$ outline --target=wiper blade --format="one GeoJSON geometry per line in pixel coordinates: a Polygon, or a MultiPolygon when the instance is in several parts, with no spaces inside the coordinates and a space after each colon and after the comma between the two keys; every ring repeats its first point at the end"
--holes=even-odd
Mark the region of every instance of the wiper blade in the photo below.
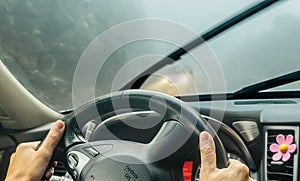
{"type": "Polygon", "coordinates": [[[264,9],[270,6],[276,2],[278,2],[281,0],[266,0],[257,4],[243,12],[224,22],[208,31],[198,38],[194,40],[182,47],[176,50],[172,53],[147,69],[132,80],[120,89],[121,90],[132,89],[136,89],[140,88],[143,83],[147,80],[149,76],[163,67],[164,67],[177,61],[184,55],[191,50],[209,40],[213,38],[237,24],[251,16],[264,9]]]}
{"type": "Polygon", "coordinates": [[[261,91],[276,87],[290,83],[300,80],[300,70],[287,74],[281,76],[268,80],[255,84],[245,87],[238,91],[234,93],[233,94],[234,97],[241,97],[246,96],[252,94],[258,93],[261,91]]]}

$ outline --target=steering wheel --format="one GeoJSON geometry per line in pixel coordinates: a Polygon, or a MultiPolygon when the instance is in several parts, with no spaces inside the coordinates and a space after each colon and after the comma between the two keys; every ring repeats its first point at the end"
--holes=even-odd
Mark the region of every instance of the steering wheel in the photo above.
{"type": "Polygon", "coordinates": [[[216,145],[217,165],[220,169],[226,167],[228,162],[225,149],[217,135],[206,121],[198,112],[180,100],[168,95],[156,92],[141,90],[128,90],[107,95],[101,97],[75,109],[71,114],[65,116],[63,119],[66,125],[64,136],[59,142],[53,155],[54,159],[62,161],[71,176],[75,180],[144,180],[182,180],[183,176],[182,171],[183,164],[192,152],[199,150],[199,133],[206,130],[213,136],[216,145]],[[158,122],[162,125],[159,131],[150,142],[146,144],[135,141],[122,140],[118,139],[112,140],[103,140],[91,142],[87,142],[82,134],[81,129],[87,122],[97,117],[104,121],[117,115],[141,111],[153,111],[160,115],[158,122]]]}

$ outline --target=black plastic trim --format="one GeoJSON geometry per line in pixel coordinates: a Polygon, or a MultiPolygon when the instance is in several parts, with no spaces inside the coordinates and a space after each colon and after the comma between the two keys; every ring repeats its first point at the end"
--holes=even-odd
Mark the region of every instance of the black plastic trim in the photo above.
{"type": "Polygon", "coordinates": [[[195,95],[181,96],[175,96],[179,99],[186,102],[196,102],[213,101],[228,100],[232,100],[255,99],[274,99],[293,98],[300,98],[300,91],[281,91],[279,92],[262,92],[249,95],[241,97],[238,96],[238,97],[233,94],[234,93],[214,94],[195,95]]]}

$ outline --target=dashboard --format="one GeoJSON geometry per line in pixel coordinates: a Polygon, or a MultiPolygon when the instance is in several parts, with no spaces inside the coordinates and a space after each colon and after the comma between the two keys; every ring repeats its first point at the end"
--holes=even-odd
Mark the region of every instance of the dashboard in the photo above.
{"type": "MultiPolygon", "coordinates": [[[[291,154],[291,158],[285,162],[281,160],[275,161],[271,158],[275,153],[270,152],[270,145],[276,143],[276,136],[280,134],[286,136],[291,134],[294,138],[293,143],[299,149],[300,103],[300,99],[253,99],[249,100],[232,100],[220,101],[186,102],[196,110],[200,112],[203,117],[208,121],[217,132],[224,145],[229,157],[240,160],[248,166],[251,172],[251,177],[259,181],[271,181],[275,180],[294,181],[298,181],[299,177],[298,173],[300,172],[298,150],[291,154]]],[[[108,127],[112,133],[123,139],[128,140],[139,138],[139,142],[148,143],[159,130],[161,126],[156,123],[149,124],[149,129],[139,129],[134,131],[119,119],[123,120],[127,117],[129,121],[136,122],[129,114],[126,116],[116,117],[111,121],[108,127]]],[[[20,133],[15,134],[15,139],[20,142],[33,139],[38,135],[44,135],[52,124],[48,124],[40,127],[20,133]]],[[[191,160],[199,160],[199,154],[195,153],[188,159],[184,165],[183,170],[185,181],[189,181],[193,174],[197,175],[198,171],[198,167],[191,167],[191,165],[199,165],[199,162],[191,162],[191,160]]],[[[69,180],[67,176],[65,175],[66,171],[62,165],[58,165],[55,171],[55,175],[52,180],[69,180]]],[[[102,134],[97,135],[98,132],[104,133],[99,127],[94,135],[93,139],[110,139],[108,135],[102,134]],[[103,137],[98,137],[100,135],[103,137]]],[[[140,116],[144,116],[149,113],[142,112],[140,116]]],[[[154,118],[158,115],[150,113],[154,118]]],[[[87,126],[83,131],[88,132],[87,126]]],[[[133,118],[139,118],[136,115],[133,118]]],[[[97,120],[92,121],[97,122],[97,120]]]]}
{"type": "MultiPolygon", "coordinates": [[[[271,157],[276,153],[270,152],[270,145],[277,143],[276,139],[277,135],[281,134],[285,136],[292,135],[294,139],[293,142],[298,148],[300,117],[299,107],[300,103],[300,99],[253,99],[249,100],[234,100],[218,101],[188,102],[188,104],[200,113],[209,123],[215,130],[222,141],[229,158],[236,159],[246,164],[249,168],[251,173],[251,177],[257,180],[268,181],[280,180],[289,181],[298,181],[299,178],[298,173],[300,173],[298,152],[292,152],[289,161],[283,161],[282,160],[274,161],[271,157]]],[[[82,128],[84,135],[88,134],[92,121],[94,129],[89,137],[90,141],[112,139],[109,134],[103,134],[106,128],[118,138],[126,140],[137,140],[142,143],[149,143],[159,130],[162,125],[150,121],[160,117],[151,111],[149,112],[137,112],[130,114],[116,116],[104,121],[106,127],[98,126],[96,118],[82,128]],[[148,117],[149,129],[135,129],[127,125],[138,122],[139,116],[148,117]]],[[[190,181],[194,174],[197,181],[200,167],[200,163],[194,160],[200,160],[198,152],[195,152],[188,158],[183,167],[183,174],[185,181],[190,181]]]]}
{"type": "MultiPolygon", "coordinates": [[[[282,160],[274,161],[271,157],[276,153],[270,152],[270,144],[277,144],[276,137],[281,134],[285,137],[291,134],[294,138],[292,143],[299,147],[299,134],[300,116],[299,109],[300,99],[253,99],[249,100],[232,100],[220,101],[188,102],[188,104],[198,111],[209,123],[215,130],[222,141],[227,152],[229,158],[240,160],[248,166],[251,172],[251,177],[257,180],[268,181],[278,180],[291,181],[297,181],[299,178],[298,173],[300,173],[298,151],[292,152],[289,161],[283,161],[282,160]]],[[[106,128],[119,138],[127,140],[134,140],[139,139],[138,141],[144,143],[150,142],[162,126],[154,122],[149,124],[149,129],[139,129],[133,130],[128,121],[137,122],[138,116],[148,117],[150,122],[158,117],[154,112],[141,112],[118,116],[105,121],[108,122],[106,128]]],[[[190,181],[193,175],[198,175],[199,169],[194,166],[201,163],[194,160],[200,160],[198,152],[189,157],[183,167],[183,174],[186,181],[190,181]]],[[[111,139],[109,135],[103,134],[106,131],[99,125],[94,125],[95,129],[91,136],[91,141],[107,139],[111,139]]],[[[89,126],[85,125],[83,129],[84,134],[86,134],[89,126]]],[[[97,123],[97,120],[93,120],[95,124],[97,123]]]]}

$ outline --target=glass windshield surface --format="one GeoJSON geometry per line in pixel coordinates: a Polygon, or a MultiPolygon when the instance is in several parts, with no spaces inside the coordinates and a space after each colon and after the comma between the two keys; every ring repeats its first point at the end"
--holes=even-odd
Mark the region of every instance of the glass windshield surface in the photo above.
{"type": "MultiPolygon", "coordinates": [[[[185,87],[180,92],[184,94],[195,94],[230,93],[234,92],[244,87],[289,73],[300,70],[299,55],[299,47],[300,37],[297,35],[300,30],[300,11],[297,10],[300,6],[300,1],[293,0],[291,1],[283,1],[244,21],[221,35],[216,37],[207,43],[211,51],[214,56],[207,56],[207,51],[202,51],[203,46],[200,46],[190,52],[190,54],[200,50],[203,56],[200,56],[197,61],[190,55],[186,55],[180,60],[180,64],[184,65],[184,67],[188,67],[189,71],[181,71],[182,74],[188,74],[194,78],[192,82],[185,82],[184,86],[180,86],[180,81],[176,78],[172,79],[172,71],[167,67],[161,71],[161,77],[170,77],[174,84],[178,81],[178,87],[185,87]],[[205,61],[217,62],[221,68],[221,72],[213,67],[207,68],[203,65],[205,61]],[[215,90],[212,81],[217,81],[223,79],[226,86],[215,90]],[[196,82],[196,88],[185,88],[196,82]],[[214,74],[209,75],[209,72],[214,72],[214,74]],[[215,75],[219,78],[214,78],[215,75]]],[[[294,83],[278,87],[267,91],[292,91],[300,89],[299,81],[294,83]]],[[[161,87],[163,84],[153,88],[153,86],[148,86],[150,89],[164,91],[161,87]]],[[[159,80],[153,76],[152,80],[159,80]]],[[[178,91],[173,91],[172,93],[178,94],[178,91]]]]}
{"type": "MultiPolygon", "coordinates": [[[[234,92],[246,86],[296,71],[300,70],[299,55],[299,47],[300,37],[297,35],[300,30],[300,13],[298,9],[300,6],[300,2],[295,0],[290,1],[283,1],[268,9],[260,15],[256,16],[249,21],[244,22],[244,23],[210,42],[211,46],[219,60],[224,73],[227,87],[227,92],[234,92]]],[[[294,83],[272,89],[273,90],[295,90],[295,88],[300,89],[299,83],[294,83]]]]}
{"type": "MultiPolygon", "coordinates": [[[[162,1],[158,0],[150,1],[84,0],[65,0],[39,1],[29,0],[21,1],[13,0],[9,1],[0,0],[0,58],[21,82],[28,89],[44,102],[58,110],[72,107],[72,85],[75,71],[78,61],[89,44],[105,31],[124,22],[140,19],[150,18],[161,19],[181,24],[200,34],[221,20],[248,6],[256,1],[246,1],[232,0],[220,5],[220,1],[215,0],[211,1],[176,1],[172,0],[162,1]]],[[[213,51],[220,62],[226,82],[227,91],[231,91],[254,82],[299,68],[291,56],[287,57],[287,53],[293,56],[297,53],[293,49],[279,55],[278,50],[283,50],[292,43],[298,42],[296,36],[286,37],[282,23],[295,33],[299,26],[299,14],[296,10],[298,2],[288,5],[278,7],[262,16],[258,16],[251,21],[237,27],[209,43],[213,51]],[[262,74],[252,73],[256,68],[257,62],[263,61],[273,66],[284,64],[285,69],[280,70],[272,69],[272,71],[260,70],[262,74]],[[276,46],[269,46],[276,43],[268,43],[270,39],[282,42],[276,46]],[[274,38],[273,29],[279,35],[274,38]],[[254,62],[252,67],[244,63],[254,62]],[[278,53],[270,57],[273,51],[278,53]],[[286,38],[292,39],[287,43],[286,38]],[[261,56],[264,51],[267,55],[261,56]],[[262,50],[256,54],[257,49],[262,50]],[[248,75],[257,75],[253,77],[248,75]]],[[[106,93],[117,90],[117,86],[112,88],[112,83],[116,74],[131,60],[144,55],[153,54],[163,56],[178,47],[165,42],[146,40],[124,45],[112,54],[105,63],[93,87],[84,87],[84,89],[95,89],[95,97],[106,93]]],[[[201,65],[194,66],[192,60],[185,60],[188,56],[179,61],[180,66],[168,68],[173,71],[166,71],[166,75],[171,77],[173,73],[180,76],[181,67],[190,72],[193,81],[197,87],[196,91],[188,90],[183,94],[202,93],[213,93],[210,88],[210,83],[206,80],[207,76],[201,65]]],[[[159,59],[148,60],[141,66],[127,66],[128,76],[124,77],[124,82],[131,80],[134,76],[159,59]]],[[[110,42],[117,42],[119,37],[111,37],[110,42]]],[[[141,27],[140,31],[146,31],[148,27],[141,27]]],[[[187,84],[187,80],[183,80],[183,85],[187,84]]],[[[173,84],[179,84],[176,80],[173,84]]]]}

